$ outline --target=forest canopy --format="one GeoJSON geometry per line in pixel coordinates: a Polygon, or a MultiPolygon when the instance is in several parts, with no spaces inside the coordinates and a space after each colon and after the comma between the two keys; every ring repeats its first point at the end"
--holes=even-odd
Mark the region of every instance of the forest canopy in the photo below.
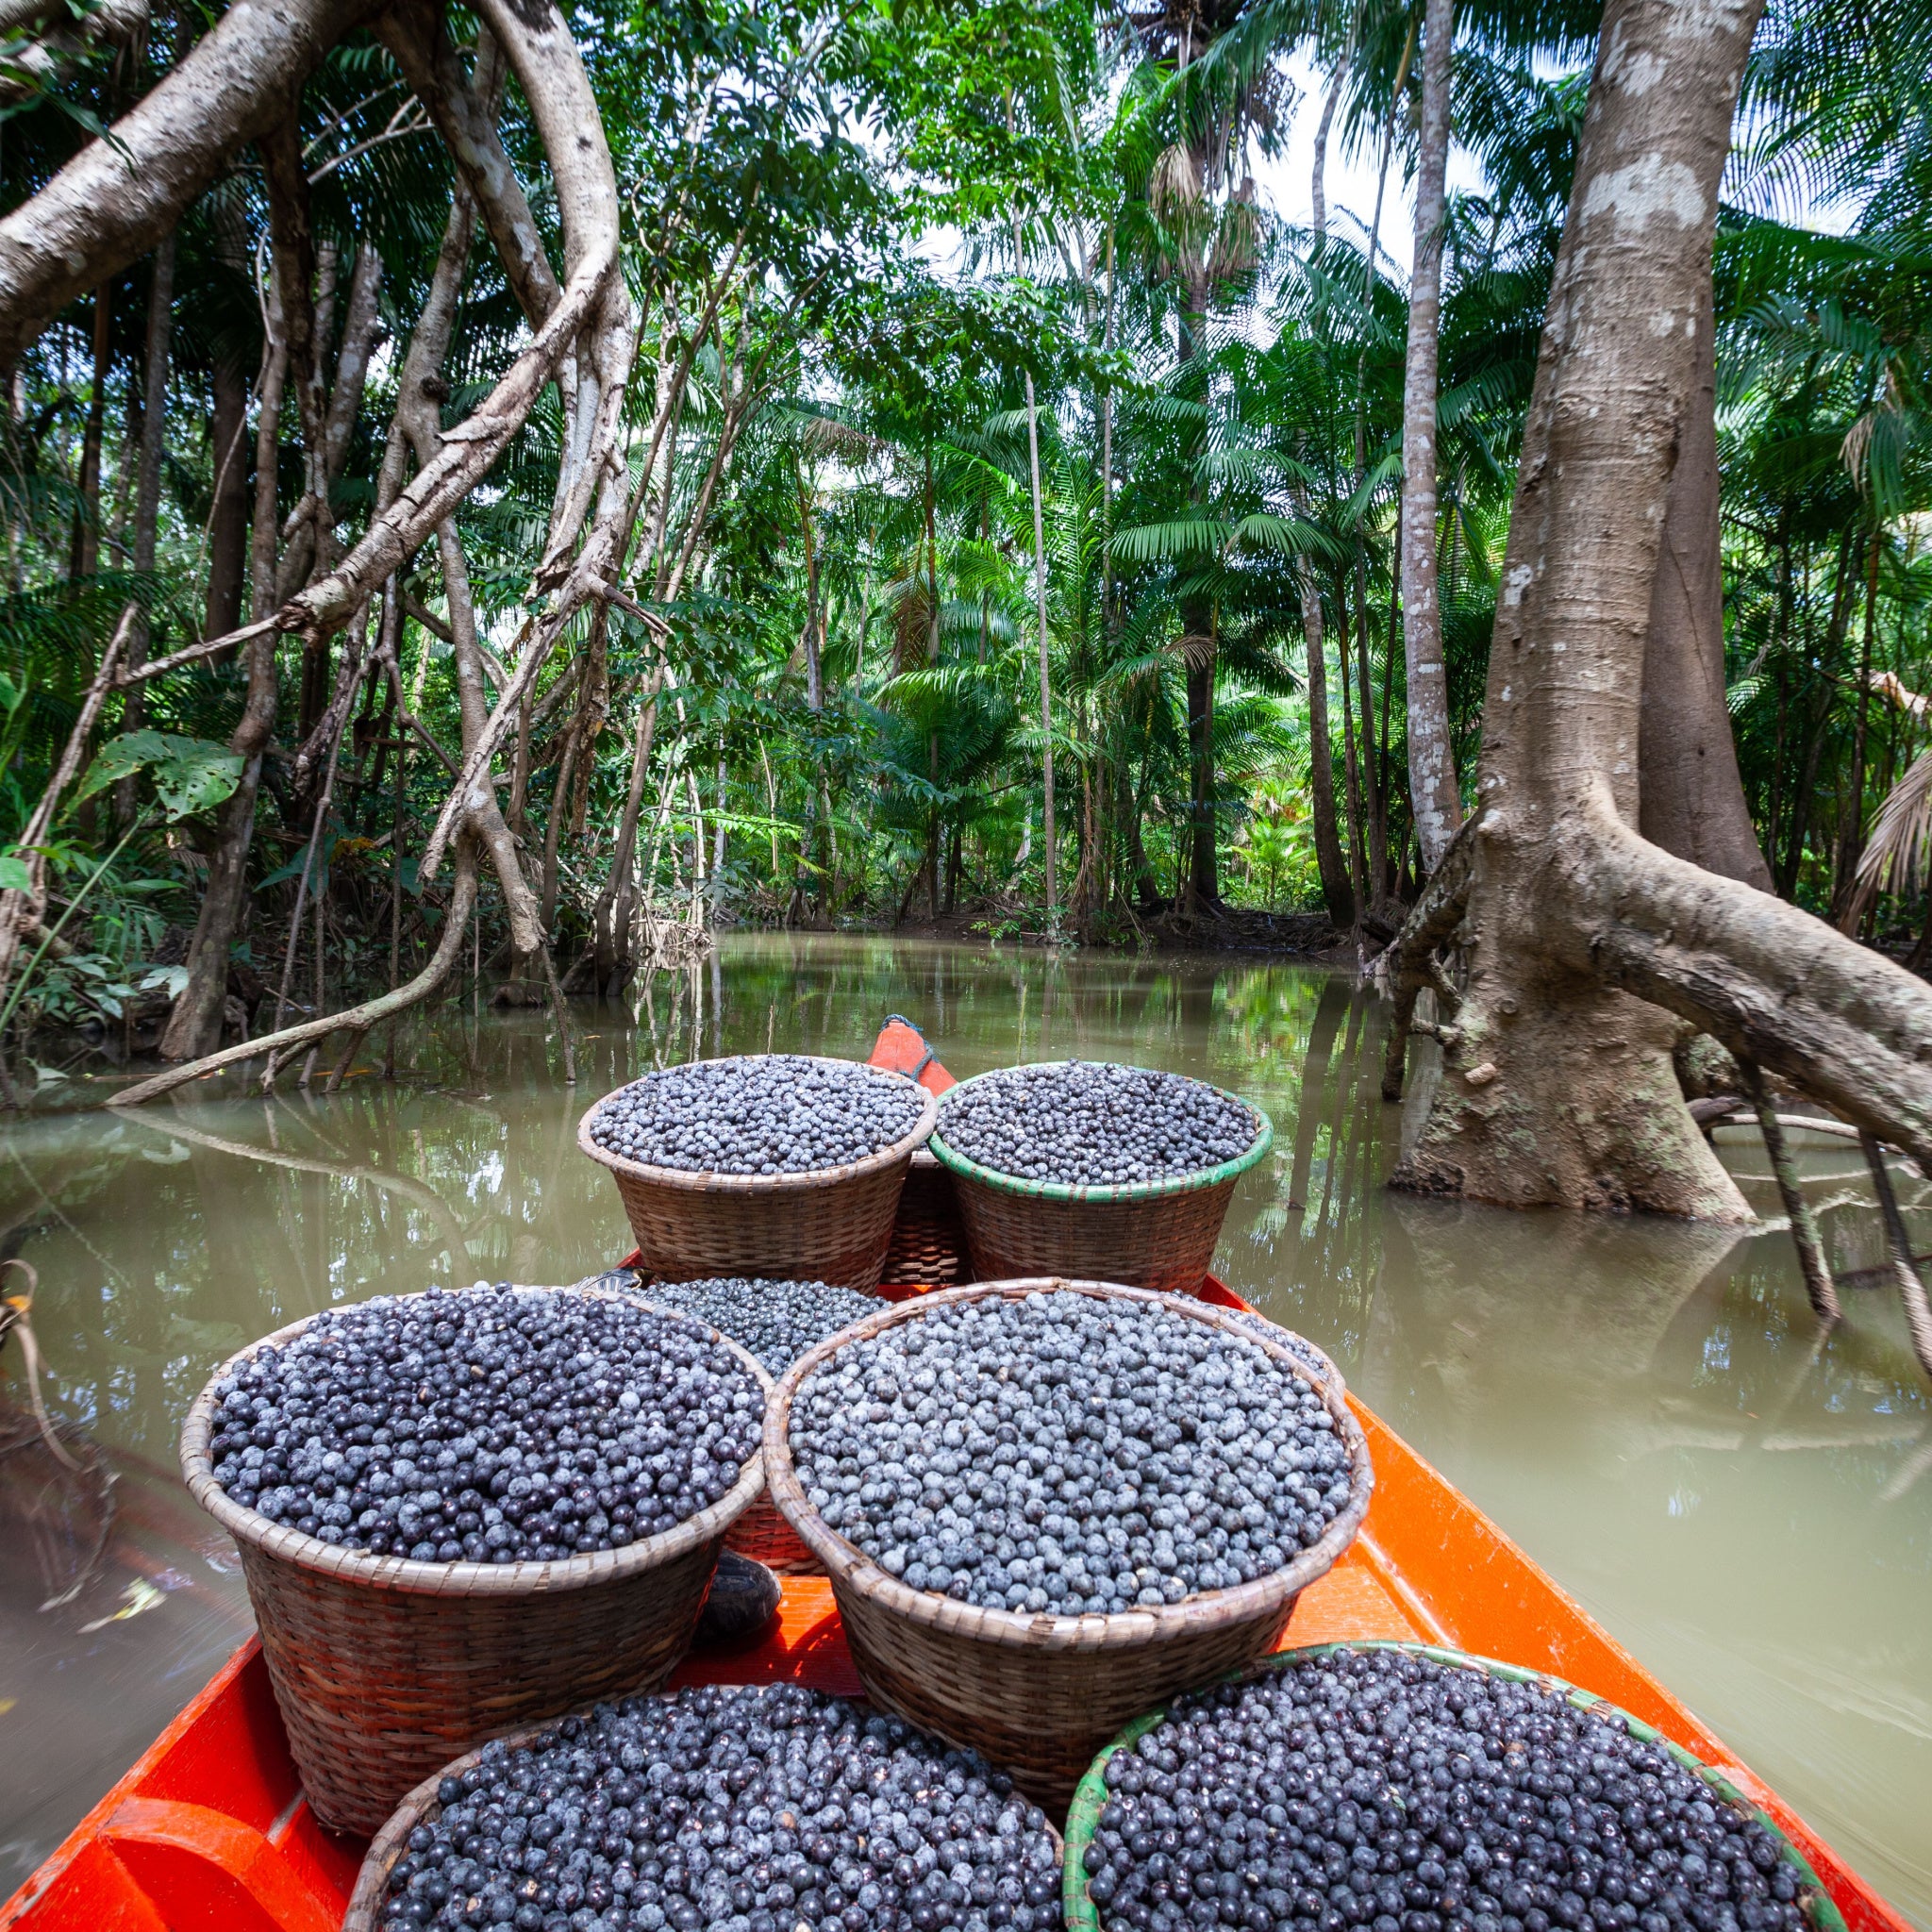
{"type": "MultiPolygon", "coordinates": [[[[46,1083],[86,1053],[197,1060],[293,1024],[282,1060],[319,1079],[383,1019],[473,961],[509,1002],[565,1004],[701,952],[719,924],[954,922],[956,929],[1102,943],[1203,942],[1291,913],[1375,954],[1403,927],[1478,794],[1499,592],[1599,47],[1595,8],[1468,2],[936,0],[829,8],[736,0],[646,5],[149,8],[145,0],[62,0],[10,11],[0,54],[0,482],[8,575],[0,613],[0,971],[6,1066],[46,1083]],[[97,275],[64,283],[60,237],[85,231],[97,275]],[[221,125],[204,100],[216,73],[250,102],[221,125]],[[1341,168],[1373,185],[1366,208],[1329,199],[1341,168]]],[[[1644,753],[1718,774],[1678,837],[1643,802],[1642,834],[1676,856],[1774,893],[1920,968],[1932,959],[1928,458],[1932,8],[1771,0],[1743,64],[1704,284],[1707,489],[1676,458],[1671,525],[1717,534],[1668,544],[1707,689],[1680,707],[1649,678],[1644,753]]]]}

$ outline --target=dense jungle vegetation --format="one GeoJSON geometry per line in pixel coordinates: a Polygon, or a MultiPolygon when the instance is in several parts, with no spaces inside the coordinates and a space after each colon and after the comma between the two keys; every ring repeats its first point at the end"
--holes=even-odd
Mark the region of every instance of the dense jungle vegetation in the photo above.
{"type": "MultiPolygon", "coordinates": [[[[606,991],[703,950],[718,923],[891,924],[915,919],[1098,943],[1223,937],[1243,910],[1320,913],[1370,954],[1391,938],[1441,853],[1418,785],[1473,802],[1511,501],[1597,43],[1597,10],[1573,0],[1152,0],[1119,10],[1076,0],[674,0],[636,7],[588,0],[566,15],[609,146],[622,303],[608,293],[435,533],[358,583],[340,624],[265,625],[341,563],[570,304],[597,193],[557,171],[553,111],[478,11],[400,5],[328,43],[275,125],[242,142],[139,255],[9,343],[0,443],[7,582],[0,607],[0,885],[20,895],[0,1021],[12,1077],[52,1082],[90,1050],[181,1059],[460,967],[516,1000],[606,991]],[[1314,125],[1311,214],[1291,220],[1256,184],[1314,125]],[[1376,185],[1367,208],[1329,203],[1322,171],[1349,156],[1376,185]],[[1451,142],[1478,188],[1443,188],[1451,142]]],[[[1750,822],[1776,892],[1922,967],[1928,961],[1932,571],[1932,8],[1772,0],[1745,69],[1712,264],[1724,693],[1750,822]]],[[[0,49],[0,197],[16,211],[214,35],[224,9],[68,0],[8,9],[0,49]]]]}

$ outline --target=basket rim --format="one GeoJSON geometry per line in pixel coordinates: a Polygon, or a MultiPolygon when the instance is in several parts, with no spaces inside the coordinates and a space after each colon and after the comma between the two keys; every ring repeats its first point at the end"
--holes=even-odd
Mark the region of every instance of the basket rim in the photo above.
{"type": "Polygon", "coordinates": [[[779,1378],[767,1405],[764,1441],[767,1482],[773,1503],[825,1568],[835,1585],[854,1590],[907,1620],[939,1632],[1006,1648],[1091,1654],[1157,1645],[1257,1619],[1284,1605],[1331,1569],[1356,1535],[1370,1507],[1374,1477],[1367,1440],[1342,1391],[1281,1345],[1228,1319],[1233,1313],[1186,1295],[1059,1276],[1036,1276],[962,1285],[914,1297],[841,1330],[805,1354],[779,1378]],[[938,1309],[995,1294],[1014,1300],[1041,1291],[1080,1292],[1097,1299],[1129,1299],[1155,1303],[1261,1347],[1284,1361],[1320,1394],[1351,1459],[1351,1499],[1317,1541],[1282,1568],[1247,1583],[1196,1594],[1174,1605],[1069,1615],[992,1609],[911,1588],[893,1576],[824,1522],[808,1498],[791,1460],[789,1440],[791,1403],[806,1378],[841,1348],[938,1309]]]}
{"type": "MultiPolygon", "coordinates": [[[[665,1168],[611,1153],[591,1138],[590,1126],[600,1110],[633,1080],[597,1099],[578,1120],[577,1147],[590,1158],[619,1175],[670,1190],[717,1194],[773,1195],[825,1188],[871,1175],[907,1159],[929,1140],[938,1117],[938,1097],[905,1074],[866,1062],[822,1055],[783,1056],[847,1069],[857,1068],[876,1078],[902,1084],[916,1090],[923,1102],[920,1117],[905,1136],[863,1159],[829,1168],[765,1175],[665,1168]]],[[[718,1060],[779,1058],[774,1055],[715,1056],[718,1060]]]]}
{"type": "MultiPolygon", "coordinates": [[[[720,1539],[765,1489],[762,1444],[742,1463],[733,1488],[705,1510],[654,1536],[612,1549],[560,1558],[496,1564],[463,1561],[433,1563],[328,1543],[234,1503],[216,1481],[209,1451],[216,1384],[265,1347],[287,1345],[331,1307],[309,1314],[239,1349],[210,1374],[184,1421],[178,1455],[189,1493],[240,1545],[255,1547],[276,1560],[362,1587],[429,1596],[475,1597],[552,1594],[614,1582],[658,1567],[710,1541],[720,1539]]],[[[512,1283],[513,1292],[572,1293],[649,1307],[654,1314],[676,1315],[704,1328],[753,1374],[769,1407],[774,1384],[767,1371],[740,1343],[682,1312],[648,1303],[644,1296],[575,1286],[554,1288],[512,1283]]]]}
{"type": "MultiPolygon", "coordinates": [[[[365,1925],[373,1927],[390,1874],[414,1828],[440,1813],[440,1782],[474,1766],[491,1743],[518,1750],[573,1717],[587,1717],[597,1707],[592,1704],[494,1734],[436,1771],[408,1792],[371,1841],[365,1853],[344,1915],[341,1932],[357,1932],[365,1925]]],[[[868,1698],[823,1691],[829,1700],[864,1713],[884,1714],[868,1698]]],[[[1051,1812],[1039,1805],[1048,1832],[1065,1865],[1065,1837],[1051,1812]]],[[[625,1694],[629,1698],[669,1699],[677,1695],[682,1687],[625,1694]]],[[[930,1741],[946,1742],[905,1719],[898,1720],[930,1741]]],[[[730,1684],[716,1688],[763,1690],[767,1683],[730,1684]]],[[[986,1760],[992,1771],[1006,1770],[986,1760]]]]}
{"type": "MultiPolygon", "coordinates": [[[[1519,1683],[1534,1683],[1559,1693],[1578,1710],[1598,1709],[1624,1723],[1638,1740],[1657,1744],[1712,1787],[1726,1803],[1745,1812],[1769,1831],[1807,1889],[1806,1916],[1816,1932],[1847,1932],[1842,1914],[1806,1857],[1772,1817],[1719,1770],[1703,1761],[1655,1727],[1610,1701],[1547,1672],[1443,1646],[1407,1640],[1362,1639],[1338,1641],[1283,1650],[1215,1680],[1219,1684],[1246,1683],[1307,1660],[1343,1652],[1392,1651],[1519,1683]]],[[[1134,1720],[1102,1748],[1077,1786],[1067,1816],[1063,1870],[1063,1916],[1070,1932],[1102,1932],[1100,1915],[1088,1895],[1083,1858],[1107,1799],[1105,1769],[1115,1753],[1131,1745],[1165,1719],[1171,1707],[1164,1705],[1134,1720]]]]}
{"type": "MultiPolygon", "coordinates": [[[[1251,1100],[1204,1081],[1193,1082],[1245,1108],[1258,1124],[1255,1139],[1242,1153],[1209,1168],[1141,1182],[1081,1184],[1039,1180],[1004,1174],[980,1163],[946,1143],[936,1122],[927,1143],[936,1158],[958,1176],[1008,1193],[1037,1198],[1098,1204],[1155,1200],[1204,1190],[1236,1178],[1259,1162],[1273,1147],[1274,1128],[1268,1112],[1251,1100]]],[[[1019,1062],[1012,1066],[990,1069],[956,1085],[949,1093],[1032,1066],[1066,1065],[1065,1061],[1019,1062]]]]}

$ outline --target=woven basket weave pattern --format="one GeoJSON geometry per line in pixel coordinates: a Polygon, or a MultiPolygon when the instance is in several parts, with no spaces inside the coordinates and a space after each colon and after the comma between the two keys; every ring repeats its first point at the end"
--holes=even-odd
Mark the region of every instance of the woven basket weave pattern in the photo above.
{"type": "MultiPolygon", "coordinates": [[[[612,1153],[591,1138],[591,1124],[609,1095],[591,1107],[579,1123],[578,1147],[613,1175],[647,1275],[672,1281],[727,1276],[813,1279],[869,1291],[878,1287],[912,1153],[924,1143],[937,1114],[937,1100],[906,1076],[867,1066],[869,1076],[898,1083],[918,1095],[923,1107],[915,1126],[895,1144],[857,1163],[807,1174],[742,1175],[694,1173],[642,1164],[612,1153]]],[[[861,1063],[831,1061],[847,1070],[861,1063]]]]}
{"type": "Polygon", "coordinates": [[[764,1493],[736,1522],[724,1539],[724,1547],[778,1573],[790,1574],[824,1574],[822,1564],[764,1493]]]}
{"type": "MultiPolygon", "coordinates": [[[[608,1696],[660,1684],[687,1650],[726,1531],[763,1491],[761,1453],[745,1462],[734,1489],[708,1510],[646,1541],[562,1560],[502,1565],[421,1563],[327,1544],[232,1503],[214,1479],[209,1453],[217,1382],[266,1345],[284,1346],[308,1328],[311,1316],[250,1345],[214,1374],[191,1410],[182,1438],[182,1464],[191,1493],[237,1541],[273,1687],[312,1809],[325,1825],[364,1835],[374,1832],[416,1782],[481,1738],[608,1696]]],[[[771,1379],[748,1353],[719,1336],[768,1391],[771,1379]]]]}
{"type": "Polygon", "coordinates": [[[974,1279],[983,1281],[1043,1274],[1135,1286],[1160,1292],[1194,1294],[1209,1268],[1237,1181],[1265,1156],[1273,1142],[1272,1125],[1262,1111],[1236,1095],[1224,1094],[1256,1119],[1256,1138],[1241,1155],[1200,1173],[1138,1183],[1088,1186],[1041,1181],[998,1174],[948,1146],[940,1131],[931,1138],[931,1152],[952,1174],[974,1279]]]}
{"type": "Polygon", "coordinates": [[[1316,1382],[1351,1460],[1351,1502],[1316,1544],[1272,1576],[1160,1608],[1073,1617],[990,1610],[907,1587],[828,1526],[810,1504],[790,1457],[791,1410],[799,1387],[839,1347],[958,1302],[1055,1288],[1109,1299],[1151,1300],[1259,1345],[1307,1377],[1307,1364],[1208,1304],[1109,1284],[1031,1278],[941,1291],[894,1307],[809,1352],[781,1378],[766,1410],[766,1465],[773,1502],[826,1567],[859,1680],[875,1703],[1007,1768],[1034,1800],[1058,1816],[1101,1744],[1139,1713],[1266,1654],[1283,1635],[1301,1590],[1329,1570],[1352,1540],[1368,1507],[1374,1478],[1365,1440],[1338,1391],[1316,1382]]]}

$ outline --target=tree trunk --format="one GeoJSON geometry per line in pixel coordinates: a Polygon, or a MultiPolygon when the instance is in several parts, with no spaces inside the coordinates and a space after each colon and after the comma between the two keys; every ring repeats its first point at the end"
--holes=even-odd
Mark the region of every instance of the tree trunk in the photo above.
{"type": "Polygon", "coordinates": [[[245,442],[248,387],[242,371],[225,356],[216,360],[213,375],[214,407],[211,421],[211,457],[216,483],[209,533],[208,575],[203,635],[211,638],[225,635],[240,627],[247,566],[249,493],[245,442]]]}
{"type": "MultiPolygon", "coordinates": [[[[161,468],[166,438],[165,414],[171,347],[172,311],[176,240],[172,230],[156,249],[150,283],[145,348],[142,427],[135,498],[132,569],[142,576],[152,573],[156,563],[161,468]]],[[[129,689],[124,708],[122,729],[129,732],[142,728],[145,720],[146,685],[138,683],[129,689]]],[[[144,611],[136,621],[127,654],[127,669],[137,669],[146,661],[150,630],[144,611]]],[[[118,783],[114,793],[117,822],[130,824],[136,808],[132,778],[118,783]]]]}
{"type": "Polygon", "coordinates": [[[1903,981],[1930,1032],[1932,997],[1904,974],[1767,896],[1674,858],[1637,837],[1639,725],[1650,613],[1674,465],[1696,385],[1696,326],[1732,114],[1760,0],[1614,0],[1606,11],[1567,222],[1547,310],[1512,511],[1486,697],[1478,817],[1444,857],[1399,941],[1398,1022],[1421,958],[1459,927],[1467,948],[1468,985],[1442,1035],[1444,1062],[1420,1136],[1396,1173],[1397,1185],[1507,1203],[1643,1209],[1742,1222],[1751,1211],[1690,1118],[1670,1062],[1680,1014],[1727,1039],[1774,1034],[1752,1058],[1781,1069],[1799,1062],[1839,1092],[1855,1065],[1868,1089],[1908,1099],[1907,1127],[1927,1141],[1932,1105],[1917,1063],[1896,1065],[1903,981]],[[1875,1037],[1856,1051],[1825,1008],[1855,986],[1875,1037]],[[1825,1067],[1820,1044],[1826,1038],[1844,1064],[1825,1067]]]}
{"type": "Polygon", "coordinates": [[[1640,830],[1649,841],[1705,869],[1770,891],[1773,878],[1757,842],[1742,787],[1726,703],[1717,447],[1714,416],[1714,332],[1708,259],[1700,275],[1693,380],[1669,489],[1668,509],[1653,590],[1643,661],[1640,746],[1640,830]]]}
{"type": "Polygon", "coordinates": [[[1355,924],[1356,908],[1339,832],[1328,716],[1323,612],[1320,592],[1310,571],[1304,571],[1301,592],[1302,612],[1307,648],[1307,686],[1310,731],[1310,787],[1314,846],[1324,902],[1332,925],[1345,931],[1355,924]]]}
{"type": "Polygon", "coordinates": [[[1031,371],[1025,375],[1030,476],[1034,544],[1034,564],[1039,687],[1042,745],[1042,859],[1045,880],[1047,920],[1050,930],[1058,920],[1057,839],[1050,671],[1047,617],[1047,588],[1037,404],[1031,371]]]}
{"type": "Polygon", "coordinates": [[[97,567],[101,526],[99,493],[105,407],[110,371],[112,282],[103,282],[94,294],[92,324],[92,366],[90,397],[85,422],[70,552],[70,577],[76,578],[92,575],[97,567]]]}
{"type": "Polygon", "coordinates": [[[291,103],[329,49],[375,10],[375,0],[236,0],[207,35],[132,110],[113,125],[110,139],[91,141],[42,190],[0,220],[0,365],[8,365],[75,297],[131,266],[174,229],[179,217],[241,150],[288,115],[291,103]]]}
{"type": "Polygon", "coordinates": [[[189,958],[190,980],[175,1002],[158,1049],[163,1058],[179,1061],[196,1059],[219,1047],[231,947],[247,896],[246,872],[264,753],[273,734],[277,701],[276,634],[254,636],[248,642],[248,689],[242,719],[228,743],[246,759],[237,788],[219,811],[216,839],[189,958]]]}
{"type": "Polygon", "coordinates": [[[1435,870],[1462,819],[1448,712],[1436,556],[1437,526],[1436,424],[1445,173],[1449,136],[1453,0],[1427,0],[1424,30],[1420,142],[1404,403],[1402,517],[1400,561],[1404,615],[1411,800],[1426,872],[1435,870]]]}

